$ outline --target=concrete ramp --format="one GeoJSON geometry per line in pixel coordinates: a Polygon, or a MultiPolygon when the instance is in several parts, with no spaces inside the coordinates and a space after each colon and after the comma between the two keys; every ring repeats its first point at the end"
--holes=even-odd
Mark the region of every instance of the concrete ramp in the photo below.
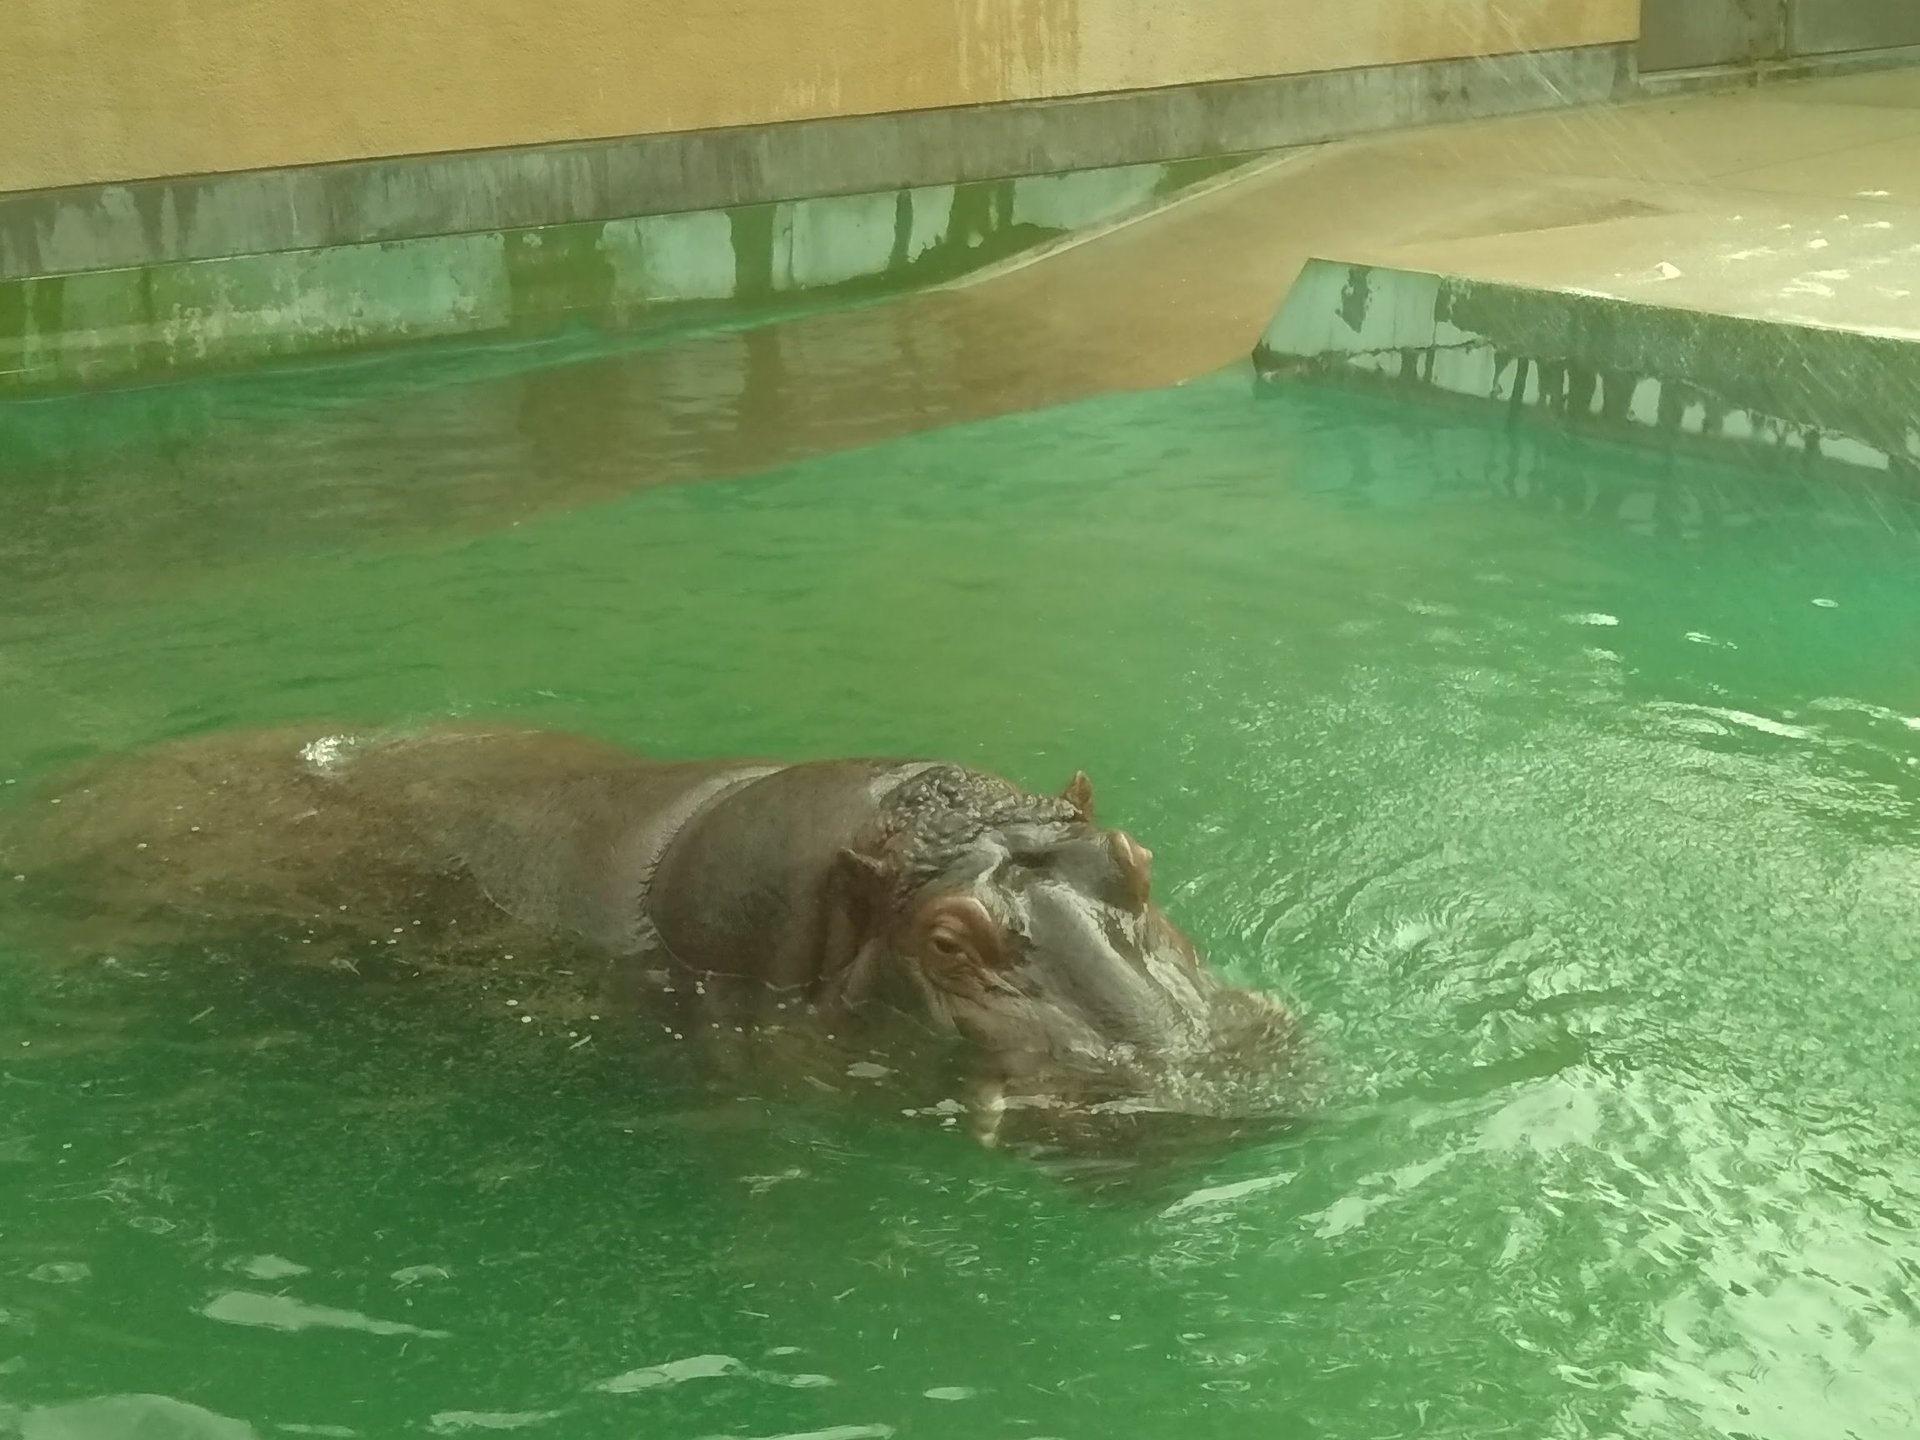
{"type": "Polygon", "coordinates": [[[1281,386],[1307,376],[1399,394],[1447,396],[1643,443],[1802,470],[1869,471],[1920,483],[1920,208],[1861,177],[1861,195],[1784,214],[1762,203],[1749,212],[1657,214],[1314,259],[1306,265],[1254,353],[1262,383],[1281,386]]]}

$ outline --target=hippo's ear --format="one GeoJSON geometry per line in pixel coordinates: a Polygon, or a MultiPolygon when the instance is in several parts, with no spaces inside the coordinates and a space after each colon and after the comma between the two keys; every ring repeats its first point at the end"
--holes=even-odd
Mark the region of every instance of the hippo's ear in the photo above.
{"type": "Polygon", "coordinates": [[[885,885],[890,880],[890,872],[884,861],[878,858],[850,848],[843,848],[838,855],[838,863],[846,879],[862,891],[885,885]]]}
{"type": "Polygon", "coordinates": [[[892,888],[892,875],[885,861],[852,849],[841,849],[835,856],[829,872],[824,930],[821,940],[821,961],[825,975],[843,975],[884,925],[892,888]]]}
{"type": "Polygon", "coordinates": [[[894,877],[891,869],[884,860],[851,848],[842,848],[836,858],[836,874],[842,893],[855,913],[865,922],[880,911],[890,894],[894,877]]]}
{"type": "Polygon", "coordinates": [[[1061,797],[1074,807],[1084,821],[1091,824],[1094,817],[1094,794],[1092,782],[1084,771],[1076,771],[1061,797]]]}

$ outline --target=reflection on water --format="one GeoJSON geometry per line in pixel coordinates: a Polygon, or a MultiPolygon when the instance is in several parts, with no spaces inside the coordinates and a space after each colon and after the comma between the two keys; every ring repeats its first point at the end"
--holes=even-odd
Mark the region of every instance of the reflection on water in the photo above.
{"type": "Polygon", "coordinates": [[[207,573],[271,563],[288,552],[481,530],[667,483],[740,474],[934,427],[999,415],[1082,394],[1088,382],[1059,344],[1042,358],[1010,345],[1006,320],[970,295],[931,293],[902,302],[615,349],[588,337],[497,352],[455,350],[419,361],[336,365],[0,407],[0,578],[53,608],[74,603],[74,572],[130,597],[207,573]]]}
{"type": "MultiPolygon", "coordinates": [[[[445,994],[242,956],[119,953],[67,970],[0,940],[0,1027],[0,1423],[36,1437],[122,1433],[137,1421],[183,1435],[468,1433],[699,1436],[1502,1436],[1912,1434],[1920,1272],[1920,850],[1913,523],[1879,496],[1805,491],[1337,399],[1254,402],[1238,378],[917,436],[743,480],[633,491],[642,456],[668,477],[789,457],[723,446],[699,416],[747,414],[723,373],[630,357],[210,425],[179,444],[42,452],[11,520],[0,663],[11,701],[0,779],[21,779],[78,754],[205,726],[327,716],[510,712],[675,753],[937,752],[1051,785],[1087,767],[1109,812],[1155,847],[1165,904],[1229,973],[1295,993],[1338,1060],[1337,1093],[1320,1123],[1181,1176],[1172,1189],[1103,1203],[924,1123],[746,1103],[699,1089],[666,1052],[528,1017],[499,989],[445,994]],[[155,546],[192,536],[196,571],[171,575],[155,546]]],[[[832,448],[889,411],[808,418],[805,382],[763,388],[797,451],[832,448]]]]}

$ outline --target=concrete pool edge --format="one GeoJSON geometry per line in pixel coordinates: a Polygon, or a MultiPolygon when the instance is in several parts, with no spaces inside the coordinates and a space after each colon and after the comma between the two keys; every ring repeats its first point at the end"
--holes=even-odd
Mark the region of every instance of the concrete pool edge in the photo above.
{"type": "Polygon", "coordinates": [[[933,111],[857,115],[720,129],[92,184],[0,193],[0,280],[276,252],[700,211],[1181,161],[1321,143],[1354,135],[1621,99],[1634,92],[1631,45],[1609,44],[1543,52],[1382,65],[1055,99],[1005,102],[933,111]]]}
{"type": "Polygon", "coordinates": [[[0,281],[0,396],[36,396],[103,385],[175,378],[277,361],[301,361],[456,338],[524,338],[583,324],[633,334],[781,316],[812,306],[874,298],[965,276],[1085,231],[1127,222],[1263,161],[1267,157],[1234,155],[697,211],[182,261],[0,281]]]}
{"type": "Polygon", "coordinates": [[[0,396],[56,393],[458,338],[518,337],[580,322],[618,331],[694,324],[947,283],[1106,226],[1261,157],[1351,136],[1600,103],[1633,93],[1631,46],[1599,44],[1519,55],[1473,56],[1077,97],[690,132],[0,193],[0,396]]]}
{"type": "Polygon", "coordinates": [[[1600,293],[1318,257],[1309,262],[1252,355],[1258,387],[1271,392],[1303,378],[1402,395],[1451,399],[1670,451],[1684,451],[1772,469],[1892,479],[1906,492],[1920,496],[1920,421],[1911,400],[1920,390],[1920,334],[1848,328],[1658,305],[1600,293]]]}

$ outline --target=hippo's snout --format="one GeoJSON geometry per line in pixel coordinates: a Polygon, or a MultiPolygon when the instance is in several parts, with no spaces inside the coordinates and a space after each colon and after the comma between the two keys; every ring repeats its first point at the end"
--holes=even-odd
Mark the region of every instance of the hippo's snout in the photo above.
{"type": "Polygon", "coordinates": [[[1298,1113],[1306,1096],[1309,1061],[1299,1020],[1286,1005],[1262,993],[1222,986],[1158,1044],[1131,1038],[1100,1047],[1086,1041],[1048,1053],[984,1051],[966,1096],[968,1133],[990,1147],[1010,1138],[1081,1149],[1119,1143],[1145,1129],[1192,1129],[1283,1121],[1298,1113]]]}

